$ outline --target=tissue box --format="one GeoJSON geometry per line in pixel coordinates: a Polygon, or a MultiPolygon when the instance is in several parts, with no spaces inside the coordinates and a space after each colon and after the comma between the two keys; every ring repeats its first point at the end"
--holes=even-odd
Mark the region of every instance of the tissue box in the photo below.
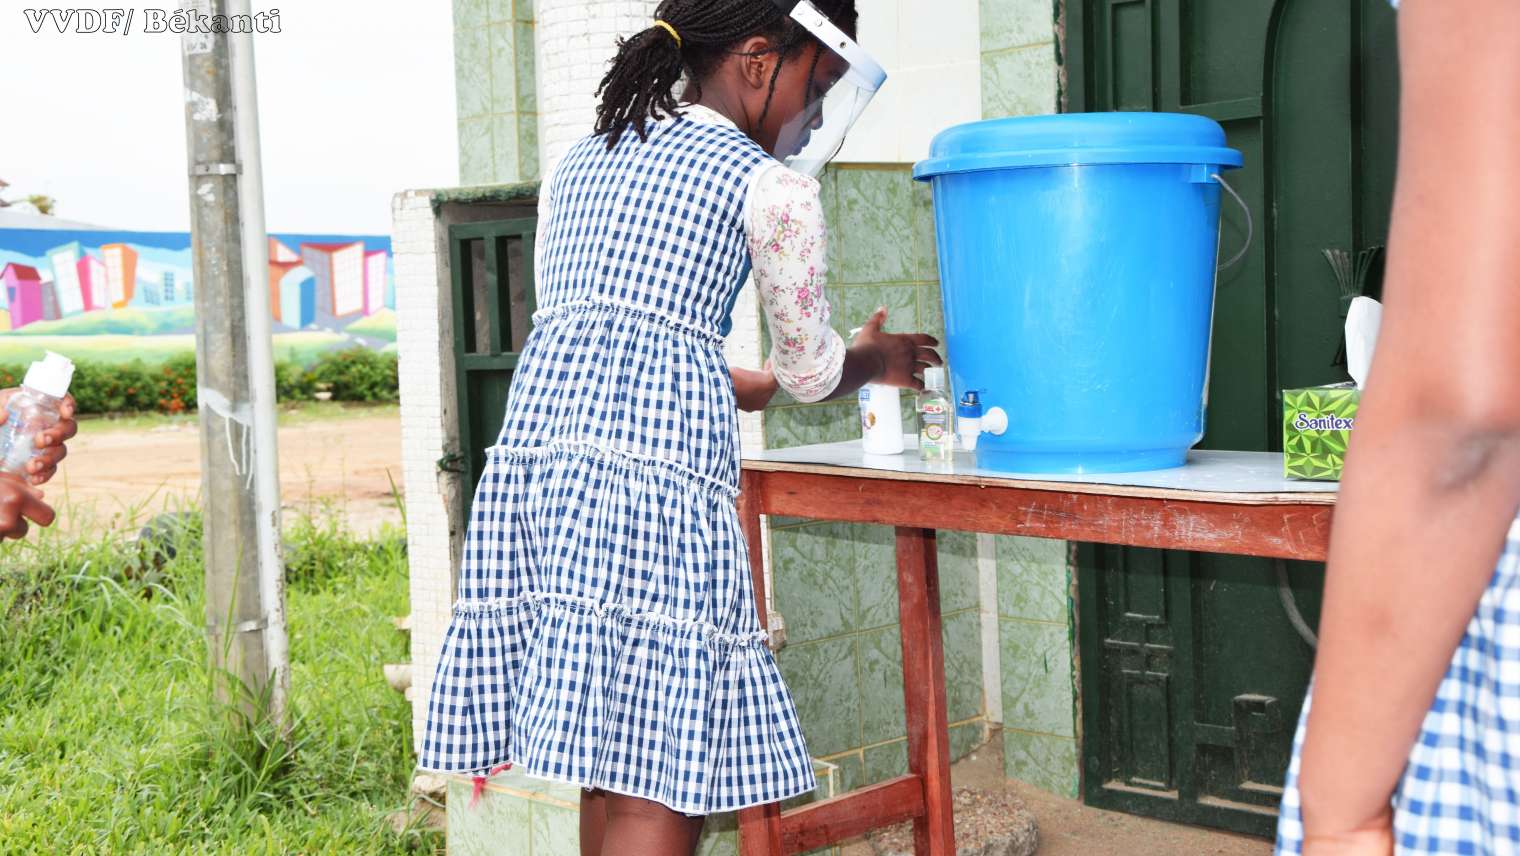
{"type": "Polygon", "coordinates": [[[1284,390],[1284,471],[1286,477],[1292,479],[1338,481],[1341,476],[1344,457],[1359,408],[1361,393],[1353,383],[1310,388],[1284,390]]]}

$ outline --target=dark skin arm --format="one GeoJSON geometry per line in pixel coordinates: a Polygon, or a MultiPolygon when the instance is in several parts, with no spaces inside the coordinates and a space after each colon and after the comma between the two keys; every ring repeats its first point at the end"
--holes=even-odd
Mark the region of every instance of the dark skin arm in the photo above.
{"type": "Polygon", "coordinates": [[[1520,111],[1520,5],[1511,0],[1404,0],[1399,14],[1402,81],[1400,152],[1381,336],[1346,465],[1332,539],[1316,668],[1315,696],[1300,764],[1307,855],[1315,856],[1384,856],[1393,852],[1390,801],[1424,717],[1495,567],[1520,498],[1520,296],[1514,277],[1520,266],[1520,111]]]}
{"type": "MultiPolygon", "coordinates": [[[[923,390],[922,372],[925,367],[943,365],[943,360],[934,348],[939,344],[934,337],[923,334],[891,334],[880,329],[887,319],[887,309],[878,307],[846,352],[844,368],[839,382],[827,398],[832,400],[851,395],[868,383],[883,383],[916,390],[923,390]]],[[[765,368],[759,371],[730,367],[739,409],[747,411],[762,411],[780,388],[767,360],[765,368]]]]}

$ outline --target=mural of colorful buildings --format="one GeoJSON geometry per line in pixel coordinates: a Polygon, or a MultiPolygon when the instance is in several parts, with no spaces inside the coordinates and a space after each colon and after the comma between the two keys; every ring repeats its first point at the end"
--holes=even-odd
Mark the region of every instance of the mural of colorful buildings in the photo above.
{"type": "Polygon", "coordinates": [[[37,268],[10,262],[0,269],[0,280],[4,285],[9,316],[7,329],[21,328],[35,321],[44,320],[43,284],[37,268]]]}
{"type": "MultiPolygon", "coordinates": [[[[67,321],[100,312],[134,309],[152,312],[193,304],[195,285],[189,233],[163,233],[34,229],[0,229],[0,333],[24,333],[34,323],[67,321]]],[[[270,235],[269,264],[267,278],[275,330],[321,330],[339,332],[354,322],[395,308],[389,238],[384,236],[270,235]]]]}
{"type": "Polygon", "coordinates": [[[136,274],[137,252],[124,242],[101,245],[101,252],[105,262],[108,285],[109,305],[113,308],[125,308],[131,301],[136,291],[136,274]]]}

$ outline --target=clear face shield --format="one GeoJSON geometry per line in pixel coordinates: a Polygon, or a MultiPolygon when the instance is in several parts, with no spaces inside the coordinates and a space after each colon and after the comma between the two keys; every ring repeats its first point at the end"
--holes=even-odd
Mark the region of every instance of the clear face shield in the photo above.
{"type": "Polygon", "coordinates": [[[881,65],[807,0],[776,0],[777,4],[826,47],[813,73],[804,109],[783,126],[776,147],[776,154],[790,169],[815,177],[840,150],[850,129],[865,109],[888,75],[881,65]]]}

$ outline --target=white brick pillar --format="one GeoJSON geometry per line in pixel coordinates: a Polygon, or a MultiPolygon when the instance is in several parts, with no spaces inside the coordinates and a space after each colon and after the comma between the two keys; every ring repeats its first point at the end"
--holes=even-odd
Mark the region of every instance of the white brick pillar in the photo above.
{"type": "Polygon", "coordinates": [[[444,366],[440,298],[440,261],[431,192],[409,191],[397,194],[392,201],[400,401],[409,576],[414,750],[423,732],[427,698],[444,635],[450,619],[454,595],[448,487],[436,464],[445,454],[451,427],[447,423],[456,413],[453,401],[445,400],[453,385],[443,382],[454,367],[444,366]]]}
{"type": "Polygon", "coordinates": [[[546,176],[570,145],[592,131],[596,106],[595,91],[616,51],[617,38],[651,27],[657,0],[537,0],[535,7],[536,22],[540,160],[546,176]]]}

